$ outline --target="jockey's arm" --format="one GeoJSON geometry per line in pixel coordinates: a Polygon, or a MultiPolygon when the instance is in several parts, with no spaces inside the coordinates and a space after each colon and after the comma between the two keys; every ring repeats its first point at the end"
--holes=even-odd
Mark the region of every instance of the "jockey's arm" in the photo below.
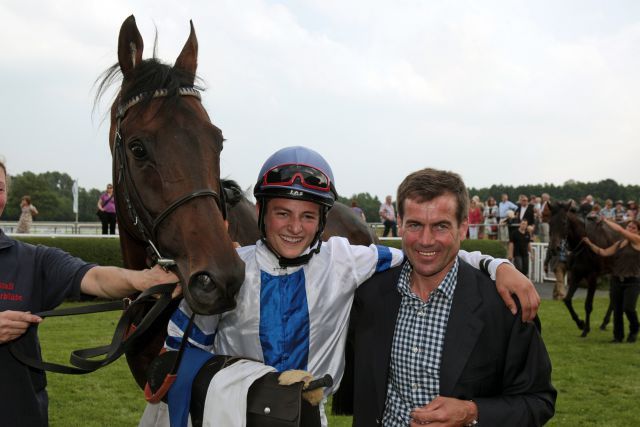
{"type": "Polygon", "coordinates": [[[515,294],[518,298],[521,304],[523,321],[532,321],[535,317],[540,304],[540,298],[532,282],[515,268],[507,259],[496,259],[489,255],[484,255],[478,251],[468,252],[460,249],[459,254],[460,258],[474,267],[488,273],[492,280],[496,280],[496,287],[498,292],[508,308],[515,315],[517,312],[517,306],[511,294],[515,294]]]}

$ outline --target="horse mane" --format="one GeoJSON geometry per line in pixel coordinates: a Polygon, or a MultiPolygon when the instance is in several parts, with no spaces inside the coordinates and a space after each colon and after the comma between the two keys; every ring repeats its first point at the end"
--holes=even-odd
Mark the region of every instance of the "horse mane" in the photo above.
{"type": "MultiPolygon", "coordinates": [[[[164,102],[170,101],[174,102],[179,99],[178,89],[182,87],[194,87],[202,92],[204,88],[200,86],[194,86],[193,81],[202,81],[198,76],[184,70],[170,66],[155,57],[155,46],[154,49],[154,57],[144,60],[130,71],[126,78],[126,82],[112,102],[125,101],[141,94],[145,95],[143,105],[151,101],[153,93],[159,89],[166,89],[168,93],[167,97],[163,98],[164,102]]],[[[94,110],[110,87],[124,79],[119,64],[116,63],[103,72],[94,83],[97,87],[94,103],[94,110]]]]}

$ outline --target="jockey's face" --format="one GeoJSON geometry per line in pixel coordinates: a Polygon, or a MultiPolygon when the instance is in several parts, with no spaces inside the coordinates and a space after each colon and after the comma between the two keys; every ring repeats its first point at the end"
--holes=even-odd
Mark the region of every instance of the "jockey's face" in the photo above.
{"type": "Polygon", "coordinates": [[[271,248],[284,258],[295,258],[301,255],[309,246],[313,240],[318,229],[320,216],[320,206],[313,202],[280,198],[273,198],[268,201],[264,215],[265,237],[271,248]]]}

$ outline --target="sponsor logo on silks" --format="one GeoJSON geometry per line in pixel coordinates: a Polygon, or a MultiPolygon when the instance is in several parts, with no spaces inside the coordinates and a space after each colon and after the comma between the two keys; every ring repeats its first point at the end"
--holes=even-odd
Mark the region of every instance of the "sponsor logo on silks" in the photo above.
{"type": "Polygon", "coordinates": [[[289,195],[296,197],[304,196],[303,195],[304,193],[302,191],[294,190],[290,190],[289,193],[289,195]]]}

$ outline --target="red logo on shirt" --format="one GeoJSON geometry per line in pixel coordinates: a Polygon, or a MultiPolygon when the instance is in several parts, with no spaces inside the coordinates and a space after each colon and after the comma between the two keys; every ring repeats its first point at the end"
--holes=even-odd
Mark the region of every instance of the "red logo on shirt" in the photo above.
{"type": "MultiPolygon", "coordinates": [[[[0,292],[0,300],[17,301],[23,301],[23,296],[19,294],[16,294],[12,292],[0,292]]],[[[15,291],[15,286],[13,282],[6,283],[0,282],[0,291],[4,290],[9,291],[15,291]]]]}

